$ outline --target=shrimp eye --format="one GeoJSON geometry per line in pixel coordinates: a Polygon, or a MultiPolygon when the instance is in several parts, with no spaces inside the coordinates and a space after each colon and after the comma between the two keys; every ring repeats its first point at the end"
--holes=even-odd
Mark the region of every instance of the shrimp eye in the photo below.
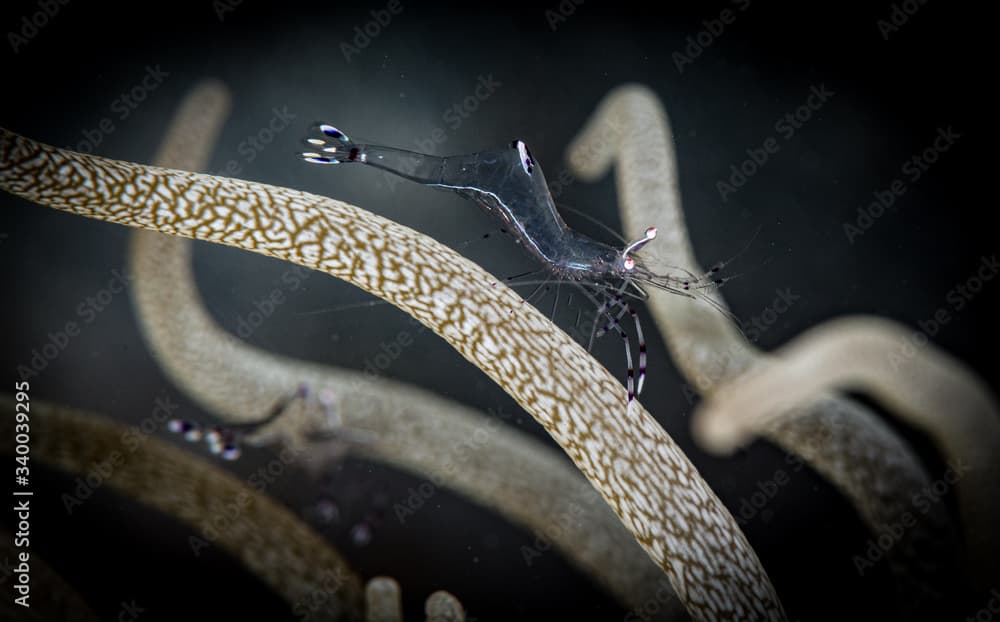
{"type": "Polygon", "coordinates": [[[635,267],[635,260],[630,257],[626,257],[623,262],[624,267],[626,271],[632,271],[635,267]]]}

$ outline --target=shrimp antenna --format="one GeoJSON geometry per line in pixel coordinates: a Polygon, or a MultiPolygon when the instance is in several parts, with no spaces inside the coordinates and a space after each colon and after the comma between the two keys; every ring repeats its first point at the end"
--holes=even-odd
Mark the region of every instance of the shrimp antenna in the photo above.
{"type": "Polygon", "coordinates": [[[596,225],[624,244],[628,244],[628,242],[620,233],[597,218],[579,209],[573,207],[561,201],[556,204],[560,210],[564,210],[572,213],[596,225]]]}

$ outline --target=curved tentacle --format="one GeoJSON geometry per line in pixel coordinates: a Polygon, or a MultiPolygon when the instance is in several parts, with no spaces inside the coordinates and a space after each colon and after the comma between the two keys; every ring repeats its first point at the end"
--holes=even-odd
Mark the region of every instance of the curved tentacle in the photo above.
{"type": "MultiPolygon", "coordinates": [[[[237,426],[260,413],[260,405],[279,399],[292,386],[321,387],[339,398],[334,406],[346,429],[365,428],[378,442],[348,444],[311,442],[329,423],[325,405],[315,400],[287,416],[278,417],[256,436],[300,446],[310,464],[316,465],[345,451],[414,472],[463,494],[536,532],[548,532],[553,545],[632,608],[637,608],[658,590],[662,574],[606,505],[600,502],[587,481],[552,450],[527,436],[461,406],[390,380],[367,378],[363,374],[275,357],[228,335],[212,319],[200,301],[191,264],[192,242],[153,231],[137,230],[131,236],[129,265],[135,282],[130,291],[143,332],[154,355],[174,381],[192,397],[237,426]],[[581,508],[572,521],[565,520],[566,507],[581,508]]],[[[199,169],[207,165],[209,146],[218,134],[231,102],[226,86],[210,79],[197,85],[182,103],[155,158],[159,164],[199,169]]],[[[662,606],[660,619],[675,619],[681,614],[679,602],[674,597],[662,606]]],[[[381,594],[388,587],[370,582],[365,593],[381,594]]]]}
{"type": "Polygon", "coordinates": [[[366,622],[403,622],[401,601],[400,586],[393,578],[379,576],[369,580],[365,588],[365,600],[366,622]]]}
{"type": "MultiPolygon", "coordinates": [[[[359,620],[361,616],[361,582],[356,574],[327,542],[286,509],[209,462],[150,436],[138,447],[128,428],[100,415],[63,407],[32,399],[32,458],[67,472],[84,476],[111,454],[122,457],[104,482],[114,490],[191,526],[200,537],[234,556],[292,606],[313,602],[316,593],[327,594],[322,608],[311,613],[316,620],[359,620]],[[226,529],[216,529],[212,522],[220,516],[227,516],[226,529]],[[232,504],[239,503],[242,510],[234,516],[232,504]]],[[[0,417],[0,435],[12,438],[14,430],[12,417],[0,417]]],[[[12,413],[14,401],[10,394],[0,394],[0,405],[12,413]]]]}
{"type": "MultiPolygon", "coordinates": [[[[318,464],[342,451],[387,464],[445,486],[535,532],[541,533],[571,561],[603,584],[628,607],[637,608],[659,589],[663,576],[589,484],[564,458],[548,447],[494,417],[488,417],[429,392],[393,380],[274,355],[247,344],[219,327],[200,303],[191,268],[192,245],[189,241],[146,231],[136,231],[131,241],[130,266],[134,278],[131,292],[148,345],[170,378],[207,409],[234,424],[259,416],[262,407],[299,383],[332,390],[344,428],[369,431],[376,442],[335,446],[308,440],[325,432],[326,418],[317,402],[301,403],[258,432],[257,440],[284,442],[304,448],[298,455],[318,464]],[[573,520],[567,520],[568,509],[574,509],[573,520]]],[[[671,609],[676,615],[679,603],[673,598],[671,609]]]]}
{"type": "MultiPolygon", "coordinates": [[[[640,85],[625,85],[609,93],[567,150],[567,159],[577,176],[593,181],[614,166],[621,213],[626,235],[636,235],[653,225],[658,231],[657,241],[642,251],[667,265],[684,266],[693,273],[703,272],[695,258],[685,224],[669,120],[656,95],[640,85]]],[[[870,411],[855,402],[841,397],[829,396],[775,425],[753,431],[790,453],[799,455],[850,499],[864,521],[875,534],[898,522],[912,509],[910,500],[931,482],[911,448],[870,411]]],[[[767,359],[743,335],[735,323],[723,314],[709,313],[689,300],[651,288],[648,306],[680,371],[697,390],[708,396],[725,381],[767,359]]],[[[909,530],[889,552],[900,587],[900,604],[917,612],[922,598],[932,598],[939,575],[927,576],[924,562],[928,543],[935,543],[946,557],[954,537],[948,515],[940,505],[923,514],[917,528],[909,530]]],[[[725,309],[717,289],[702,292],[725,309]]]]}
{"type": "Polygon", "coordinates": [[[520,304],[520,298],[482,269],[417,232],[343,202],[264,184],[134,164],[80,154],[41,144],[6,130],[0,130],[0,187],[23,198],[82,216],[230,245],[324,271],[382,297],[431,328],[514,397],[567,452],[669,578],[680,599],[696,619],[784,619],[784,613],[768,577],[735,520],[669,436],[643,408],[629,408],[613,376],[534,308],[520,304]]]}
{"type": "Polygon", "coordinates": [[[857,390],[871,395],[908,422],[932,436],[947,457],[958,494],[966,535],[966,551],[983,586],[995,585],[1000,578],[1000,563],[995,556],[1000,547],[995,525],[1000,524],[1000,410],[992,393],[962,363],[928,343],[918,350],[913,350],[913,332],[889,320],[872,317],[846,317],[832,320],[806,331],[778,350],[775,358],[728,382],[701,404],[695,423],[695,433],[716,452],[730,452],[771,421],[808,405],[814,399],[835,390],[857,390]],[[942,413],[947,413],[947,424],[943,426],[942,413]]]}

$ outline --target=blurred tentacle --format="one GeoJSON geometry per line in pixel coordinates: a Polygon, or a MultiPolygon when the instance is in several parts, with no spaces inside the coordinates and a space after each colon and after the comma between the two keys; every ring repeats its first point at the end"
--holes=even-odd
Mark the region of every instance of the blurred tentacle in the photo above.
{"type": "Polygon", "coordinates": [[[956,486],[966,535],[966,551],[983,587],[995,585],[1000,579],[1000,562],[995,555],[1000,548],[995,526],[1000,525],[1000,411],[990,390],[961,362],[929,343],[914,347],[914,332],[892,321],[874,317],[846,317],[828,321],[801,334],[776,352],[776,357],[725,384],[700,406],[694,429],[705,445],[718,452],[730,452],[748,441],[755,431],[835,390],[851,390],[869,394],[908,423],[928,434],[938,444],[949,464],[951,475],[947,484],[956,486]]]}
{"type": "MultiPolygon", "coordinates": [[[[312,612],[314,620],[359,620],[361,616],[361,587],[359,578],[331,546],[286,509],[209,462],[149,436],[138,442],[132,430],[101,415],[50,404],[34,398],[31,403],[32,458],[74,475],[85,476],[113,455],[120,458],[104,481],[113,490],[189,525],[198,544],[217,546],[235,558],[295,608],[311,603],[319,592],[325,595],[323,608],[312,612]],[[224,530],[216,527],[218,517],[226,517],[224,530]]],[[[13,417],[0,417],[0,437],[14,437],[13,417]]],[[[0,394],[0,406],[12,413],[15,400],[8,394],[0,394]]]]}
{"type": "Polygon", "coordinates": [[[458,599],[453,595],[445,591],[437,591],[429,596],[425,604],[426,622],[464,622],[466,618],[464,609],[458,599]]]}
{"type": "Polygon", "coordinates": [[[373,577],[365,586],[365,602],[366,622],[403,622],[400,589],[399,585],[394,579],[387,577],[373,577]]]}
{"type": "MultiPolygon", "coordinates": [[[[703,272],[693,254],[682,207],[672,135],[667,115],[655,94],[640,85],[623,85],[607,95],[566,152],[573,172],[585,180],[596,180],[613,166],[626,237],[638,237],[647,227],[655,226],[659,234],[655,244],[648,245],[642,252],[667,265],[681,266],[696,274],[703,272]]],[[[912,511],[911,499],[929,484],[929,477],[910,447],[883,422],[859,403],[837,396],[828,396],[776,424],[753,430],[790,453],[803,457],[811,467],[837,487],[851,502],[872,531],[880,534],[912,511]]],[[[701,394],[710,395],[725,381],[766,360],[730,319],[688,299],[653,289],[649,293],[648,306],[680,371],[701,394]]],[[[900,604],[916,613],[923,598],[932,598],[947,562],[925,564],[929,545],[946,557],[954,541],[954,533],[945,509],[938,504],[922,515],[916,528],[908,530],[889,552],[900,588],[900,604]]],[[[721,305],[725,304],[717,290],[705,292],[721,305]]]]}

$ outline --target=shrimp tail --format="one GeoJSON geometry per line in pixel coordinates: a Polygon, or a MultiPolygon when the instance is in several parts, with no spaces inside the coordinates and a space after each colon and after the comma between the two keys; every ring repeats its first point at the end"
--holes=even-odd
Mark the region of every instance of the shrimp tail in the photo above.
{"type": "Polygon", "coordinates": [[[300,153],[303,160],[316,164],[336,164],[348,162],[364,162],[366,158],[361,146],[353,142],[348,135],[330,124],[323,123],[316,126],[314,133],[303,141],[310,150],[300,153]]]}
{"type": "Polygon", "coordinates": [[[330,124],[323,123],[316,126],[315,131],[303,141],[309,150],[300,153],[300,157],[307,162],[317,164],[363,163],[391,174],[423,185],[440,186],[445,174],[446,158],[352,140],[347,134],[330,124]]]}

